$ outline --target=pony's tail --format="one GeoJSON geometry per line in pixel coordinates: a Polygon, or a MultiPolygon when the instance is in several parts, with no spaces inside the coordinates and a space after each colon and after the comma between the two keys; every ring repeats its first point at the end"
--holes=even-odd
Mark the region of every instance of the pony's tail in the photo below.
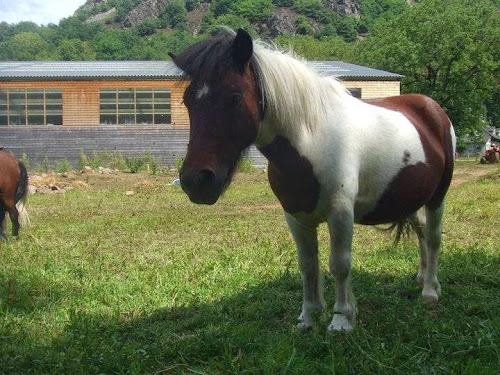
{"type": "Polygon", "coordinates": [[[28,193],[28,174],[26,168],[23,163],[19,160],[20,176],[15,195],[16,206],[18,210],[19,214],[19,220],[21,226],[25,226],[29,225],[30,221],[28,213],[26,209],[26,201],[28,193]]]}
{"type": "Polygon", "coordinates": [[[412,231],[416,230],[415,226],[415,222],[408,217],[401,220],[390,225],[386,230],[390,232],[396,231],[394,242],[393,241],[393,246],[397,246],[400,241],[402,237],[409,237],[412,231]]]}

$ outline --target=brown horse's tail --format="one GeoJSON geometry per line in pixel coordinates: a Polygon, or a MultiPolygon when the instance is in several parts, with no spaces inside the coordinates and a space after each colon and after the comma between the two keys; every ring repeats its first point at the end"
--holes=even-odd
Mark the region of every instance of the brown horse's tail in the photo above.
{"type": "Polygon", "coordinates": [[[30,221],[25,205],[28,193],[28,174],[26,168],[23,163],[19,160],[20,176],[15,195],[15,200],[17,208],[19,212],[19,216],[20,224],[24,226],[28,225],[30,221]]]}

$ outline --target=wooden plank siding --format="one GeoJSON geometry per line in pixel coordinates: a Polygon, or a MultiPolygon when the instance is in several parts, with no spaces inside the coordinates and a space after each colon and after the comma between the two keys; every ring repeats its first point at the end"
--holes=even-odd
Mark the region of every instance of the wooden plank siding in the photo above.
{"type": "Polygon", "coordinates": [[[386,97],[391,96],[395,96],[400,95],[400,81],[342,81],[342,83],[347,89],[354,88],[361,88],[361,99],[370,99],[386,97]]]}
{"type": "Polygon", "coordinates": [[[0,82],[0,89],[28,89],[53,88],[62,89],[63,103],[63,126],[100,126],[99,101],[99,89],[120,88],[166,88],[171,90],[171,125],[176,126],[189,126],[189,119],[187,111],[182,102],[183,93],[189,82],[178,80],[171,80],[119,81],[106,81],[24,81],[0,82]]]}
{"type": "Polygon", "coordinates": [[[121,153],[124,157],[137,156],[149,151],[154,156],[161,158],[164,164],[170,166],[175,166],[177,159],[185,156],[189,134],[189,127],[181,126],[102,126],[98,127],[54,126],[19,126],[15,127],[0,127],[0,143],[6,150],[11,151],[18,159],[25,153],[33,165],[41,164],[46,157],[51,165],[55,165],[57,161],[66,158],[76,167],[81,150],[90,157],[94,151],[98,153],[105,151],[113,153],[121,153]]]}
{"type": "MultiPolygon", "coordinates": [[[[175,166],[177,159],[185,156],[189,135],[189,117],[186,108],[182,102],[183,93],[189,82],[178,80],[129,80],[131,81],[109,80],[105,81],[20,81],[0,82],[0,89],[16,89],[53,88],[62,89],[63,103],[63,126],[0,126],[0,145],[11,151],[19,158],[25,153],[33,165],[41,164],[46,157],[52,165],[66,157],[73,165],[77,164],[81,149],[89,156],[94,152],[119,152],[124,156],[137,156],[144,152],[151,152],[155,157],[160,157],[165,165],[175,166]],[[100,125],[99,100],[99,90],[114,88],[167,88],[171,90],[171,125],[100,125]]],[[[343,81],[345,88],[361,88],[361,95],[363,99],[400,95],[400,81],[343,81]]],[[[266,159],[253,145],[246,153],[256,165],[267,165],[266,159]]]]}

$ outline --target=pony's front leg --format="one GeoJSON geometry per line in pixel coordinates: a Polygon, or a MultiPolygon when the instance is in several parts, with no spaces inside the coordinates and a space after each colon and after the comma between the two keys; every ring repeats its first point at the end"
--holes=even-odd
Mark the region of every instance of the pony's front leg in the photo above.
{"type": "Polygon", "coordinates": [[[299,264],[303,285],[303,298],[302,311],[298,319],[300,323],[296,324],[298,328],[309,328],[312,324],[312,319],[311,314],[315,311],[322,311],[325,306],[323,294],[322,276],[319,271],[317,232],[317,224],[307,222],[307,220],[300,220],[289,214],[285,213],[286,220],[290,229],[297,247],[299,264]]]}
{"type": "Polygon", "coordinates": [[[334,307],[334,316],[331,323],[328,327],[328,331],[352,331],[356,313],[356,309],[354,296],[350,290],[349,279],[351,267],[351,251],[353,232],[354,217],[353,212],[353,206],[350,201],[337,202],[328,219],[328,223],[331,241],[330,270],[334,276],[336,281],[336,297],[334,307]]]}

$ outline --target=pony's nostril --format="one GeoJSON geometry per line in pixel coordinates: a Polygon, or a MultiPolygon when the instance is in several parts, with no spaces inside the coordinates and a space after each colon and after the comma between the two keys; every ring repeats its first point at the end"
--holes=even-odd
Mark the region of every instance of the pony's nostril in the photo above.
{"type": "Polygon", "coordinates": [[[205,187],[213,184],[215,180],[215,174],[212,170],[208,169],[204,169],[199,172],[198,178],[198,182],[199,186],[201,186],[205,187]]]}

